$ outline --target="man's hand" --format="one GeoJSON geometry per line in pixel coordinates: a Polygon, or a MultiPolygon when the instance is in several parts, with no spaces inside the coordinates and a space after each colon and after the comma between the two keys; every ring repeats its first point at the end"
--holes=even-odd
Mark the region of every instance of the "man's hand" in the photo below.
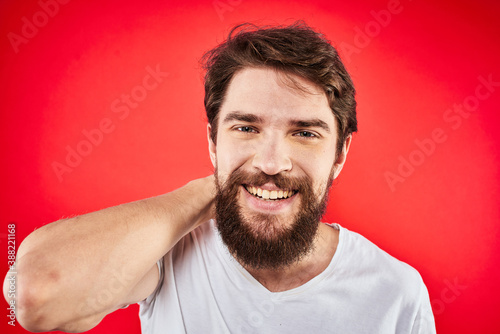
{"type": "Polygon", "coordinates": [[[195,192],[194,197],[203,197],[202,202],[206,202],[207,204],[204,209],[200,210],[197,219],[197,224],[195,224],[194,228],[198,227],[199,225],[208,221],[215,218],[215,204],[214,200],[216,191],[215,184],[215,179],[214,175],[210,175],[210,176],[203,178],[193,180],[188,183],[187,186],[192,187],[193,191],[195,192]]]}
{"type": "MultiPolygon", "coordinates": [[[[17,255],[17,317],[22,326],[31,331],[47,331],[58,330],[75,332],[88,330],[98,324],[104,316],[125,305],[143,300],[152,293],[158,282],[158,271],[155,264],[185,235],[204,222],[214,217],[214,201],[215,193],[214,176],[192,180],[186,185],[167,194],[114,207],[68,219],[64,219],[47,225],[34,231],[22,242],[17,255]]],[[[5,288],[9,285],[4,282],[4,294],[8,300],[5,288]]]]}

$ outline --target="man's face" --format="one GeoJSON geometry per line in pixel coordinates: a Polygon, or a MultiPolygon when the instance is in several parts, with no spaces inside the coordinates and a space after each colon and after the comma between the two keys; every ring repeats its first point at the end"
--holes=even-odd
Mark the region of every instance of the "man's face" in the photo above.
{"type": "Polygon", "coordinates": [[[216,200],[218,226],[223,240],[240,261],[253,267],[277,269],[290,264],[299,259],[311,249],[321,216],[325,208],[329,185],[338,172],[335,164],[335,152],[337,136],[336,123],[325,94],[318,87],[300,77],[290,76],[301,89],[296,88],[288,76],[271,69],[261,68],[246,68],[236,73],[229,86],[218,119],[217,145],[210,141],[210,155],[216,169],[218,193],[216,200]]]}

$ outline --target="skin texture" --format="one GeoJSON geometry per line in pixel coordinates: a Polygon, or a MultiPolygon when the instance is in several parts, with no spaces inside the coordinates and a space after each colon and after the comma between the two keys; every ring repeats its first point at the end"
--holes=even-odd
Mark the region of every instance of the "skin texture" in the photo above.
{"type": "MultiPolygon", "coordinates": [[[[212,162],[216,168],[218,182],[223,185],[231,173],[239,169],[249,173],[263,173],[269,175],[284,175],[297,178],[307,176],[311,181],[313,191],[316,198],[322,198],[327,190],[329,176],[337,177],[344,164],[350,143],[351,137],[348,138],[341,153],[336,158],[336,122],[324,93],[313,84],[299,77],[292,77],[268,68],[246,68],[235,74],[230,84],[218,118],[217,145],[210,140],[210,125],[207,130],[208,134],[210,155],[212,162]]],[[[240,262],[249,272],[265,286],[272,291],[283,291],[303,284],[324,270],[333,256],[338,242],[338,232],[318,222],[318,232],[310,253],[298,262],[279,270],[271,269],[257,269],[240,262]]],[[[238,204],[244,217],[254,217],[251,223],[257,231],[260,224],[273,232],[291,226],[298,213],[302,197],[300,193],[284,201],[268,202],[249,195],[242,184],[239,189],[238,204]],[[259,215],[274,216],[271,227],[259,221],[259,215]]],[[[259,187],[270,191],[279,189],[275,184],[269,182],[259,187]]]]}

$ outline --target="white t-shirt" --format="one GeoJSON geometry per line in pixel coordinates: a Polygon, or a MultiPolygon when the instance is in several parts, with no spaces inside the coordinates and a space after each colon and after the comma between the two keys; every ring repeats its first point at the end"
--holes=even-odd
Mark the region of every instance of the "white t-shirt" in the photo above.
{"type": "Polygon", "coordinates": [[[246,271],[231,255],[222,241],[213,220],[202,225],[186,236],[163,258],[160,267],[161,274],[160,283],[152,295],[140,303],[140,317],[143,334],[186,333],[336,333],[344,334],[359,333],[426,333],[435,333],[434,320],[427,290],[418,272],[408,265],[394,258],[360,235],[335,224],[330,226],[339,230],[339,244],[330,264],[322,273],[297,288],[281,292],[270,292],[246,271]]]}

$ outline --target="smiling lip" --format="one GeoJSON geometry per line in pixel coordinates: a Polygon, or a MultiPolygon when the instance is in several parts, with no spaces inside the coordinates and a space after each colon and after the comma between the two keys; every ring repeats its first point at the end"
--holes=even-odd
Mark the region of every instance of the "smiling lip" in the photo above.
{"type": "Polygon", "coordinates": [[[278,213],[278,212],[290,209],[296,197],[297,192],[293,190],[286,190],[280,189],[274,186],[265,185],[258,187],[247,185],[242,185],[243,195],[245,201],[253,210],[268,213],[273,212],[278,213]]]}
{"type": "Polygon", "coordinates": [[[265,200],[281,200],[286,199],[293,196],[297,192],[293,190],[281,189],[265,185],[258,187],[250,185],[243,185],[247,192],[256,197],[265,200]]]}

